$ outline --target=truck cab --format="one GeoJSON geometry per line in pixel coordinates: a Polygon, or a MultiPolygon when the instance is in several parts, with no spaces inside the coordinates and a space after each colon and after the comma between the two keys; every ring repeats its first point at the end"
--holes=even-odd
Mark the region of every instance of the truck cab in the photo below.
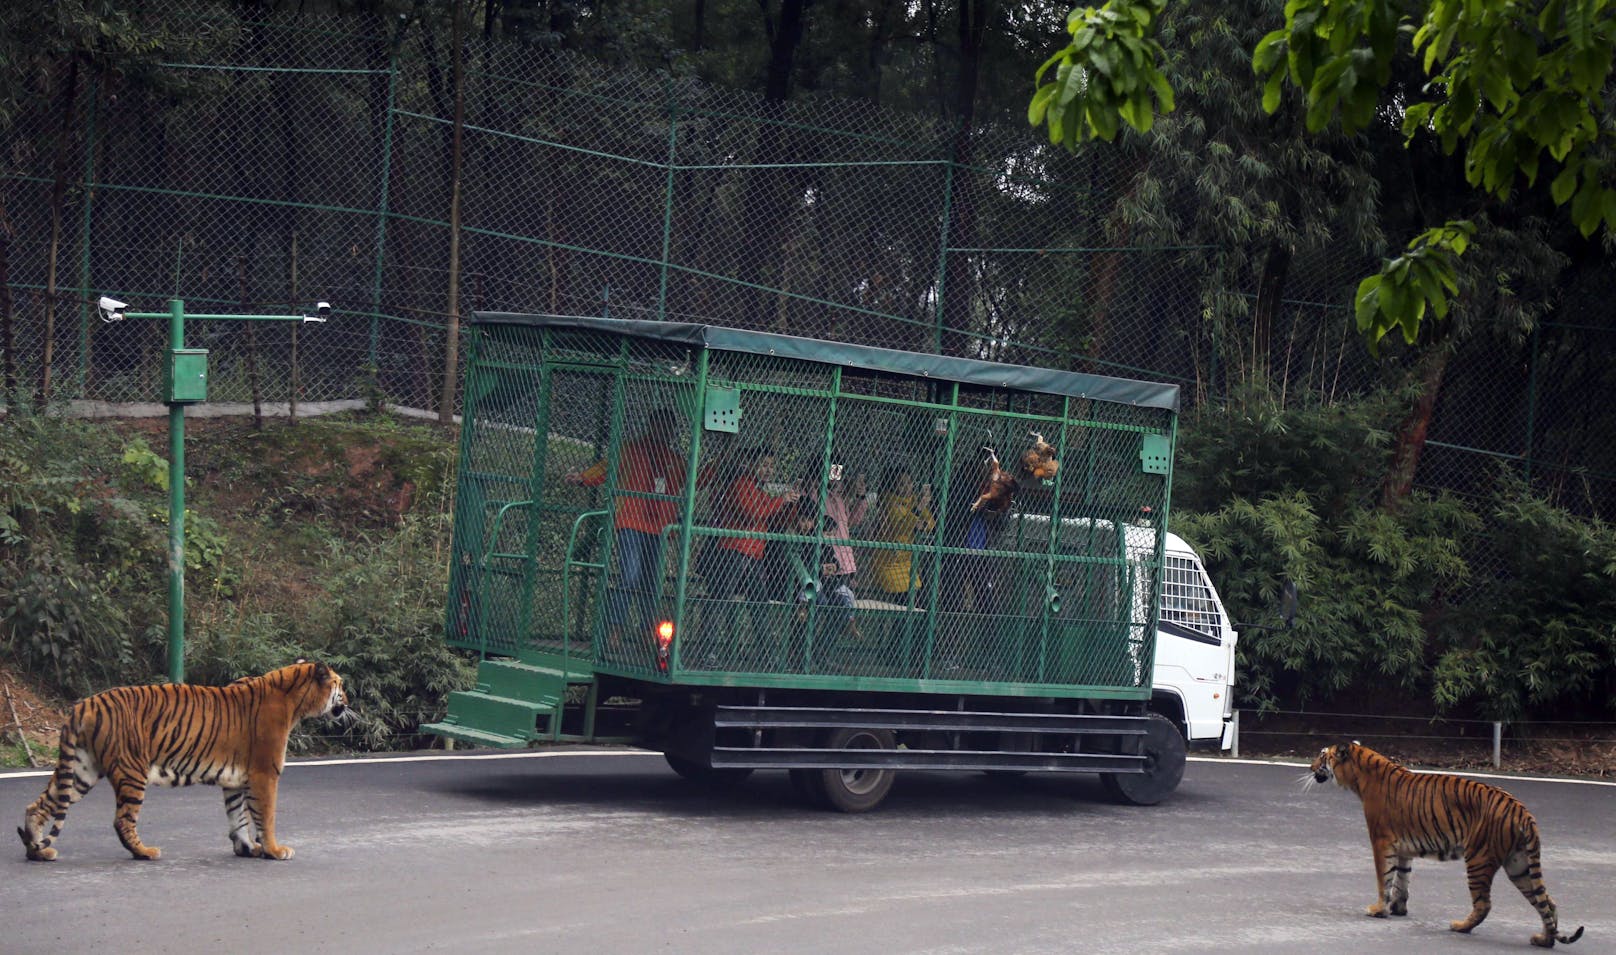
{"type": "Polygon", "coordinates": [[[1235,650],[1238,636],[1198,555],[1183,539],[1169,532],[1165,540],[1160,609],[1156,635],[1151,709],[1176,723],[1192,746],[1227,748],[1231,747],[1232,690],[1235,674],[1235,650]]]}

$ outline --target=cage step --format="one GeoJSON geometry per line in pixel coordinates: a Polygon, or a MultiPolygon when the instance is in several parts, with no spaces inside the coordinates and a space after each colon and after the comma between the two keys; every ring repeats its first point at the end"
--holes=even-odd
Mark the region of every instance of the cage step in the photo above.
{"type": "Polygon", "coordinates": [[[525,748],[528,744],[528,740],[521,738],[476,729],[445,721],[436,723],[423,724],[419,727],[422,732],[476,745],[502,749],[525,748]]]}
{"type": "Polygon", "coordinates": [[[537,722],[542,718],[548,722],[553,719],[557,708],[555,704],[507,697],[474,690],[451,692],[448,697],[448,711],[444,722],[493,734],[526,741],[541,738],[537,722]]]}

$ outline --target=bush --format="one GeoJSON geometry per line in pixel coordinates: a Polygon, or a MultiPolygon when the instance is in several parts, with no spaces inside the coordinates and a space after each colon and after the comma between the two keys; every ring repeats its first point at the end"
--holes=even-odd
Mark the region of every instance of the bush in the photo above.
{"type": "Polygon", "coordinates": [[[1509,720],[1533,717],[1608,719],[1616,709],[1616,528],[1606,521],[1580,517],[1530,493],[1520,481],[1507,475],[1501,478],[1491,504],[1492,532],[1480,558],[1492,572],[1476,582],[1442,630],[1445,648],[1435,670],[1435,698],[1442,707],[1472,706],[1483,718],[1509,720]]]}

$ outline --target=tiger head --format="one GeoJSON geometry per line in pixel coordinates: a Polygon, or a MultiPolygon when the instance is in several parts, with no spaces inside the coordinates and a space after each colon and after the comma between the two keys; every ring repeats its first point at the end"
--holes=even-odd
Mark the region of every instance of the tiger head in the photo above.
{"type": "Polygon", "coordinates": [[[284,694],[289,701],[295,700],[290,709],[290,717],[293,721],[313,717],[341,717],[347,709],[348,703],[341,676],[325,664],[300,658],[293,664],[258,676],[240,677],[231,685],[261,681],[284,694]]]}
{"type": "Polygon", "coordinates": [[[1340,786],[1350,787],[1353,773],[1356,767],[1355,756],[1360,744],[1356,741],[1324,747],[1309,766],[1314,783],[1323,784],[1334,778],[1340,786]]]}
{"type": "Polygon", "coordinates": [[[347,708],[348,701],[344,690],[342,677],[323,663],[305,663],[300,661],[300,665],[313,668],[308,676],[318,688],[317,698],[323,698],[324,704],[314,715],[334,718],[341,717],[347,708]]]}

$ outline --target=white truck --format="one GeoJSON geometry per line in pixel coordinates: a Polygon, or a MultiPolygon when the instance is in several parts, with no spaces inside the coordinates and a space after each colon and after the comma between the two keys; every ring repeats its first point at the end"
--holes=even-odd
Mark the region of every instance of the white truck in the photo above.
{"type": "Polygon", "coordinates": [[[1156,637],[1151,708],[1177,724],[1191,745],[1228,749],[1232,743],[1232,689],[1235,679],[1235,651],[1238,635],[1199,557],[1183,539],[1171,533],[1166,534],[1158,627],[1156,637]]]}

